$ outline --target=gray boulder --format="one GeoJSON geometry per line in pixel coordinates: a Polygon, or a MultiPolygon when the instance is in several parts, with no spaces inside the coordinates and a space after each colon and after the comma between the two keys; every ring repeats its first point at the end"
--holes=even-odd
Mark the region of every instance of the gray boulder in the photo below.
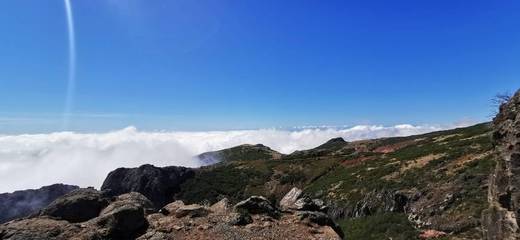
{"type": "Polygon", "coordinates": [[[145,215],[145,206],[152,204],[143,196],[139,194],[134,193],[123,195],[104,209],[103,209],[98,218],[91,220],[93,223],[102,229],[98,231],[104,236],[111,239],[123,239],[134,238],[144,232],[148,225],[145,215]]]}
{"type": "Polygon", "coordinates": [[[44,216],[48,216],[74,223],[87,221],[98,216],[102,209],[106,207],[109,203],[108,199],[104,198],[100,192],[92,188],[84,188],[82,189],[75,190],[55,200],[40,212],[40,215],[44,216]]]}
{"type": "Polygon", "coordinates": [[[296,207],[294,204],[295,204],[302,194],[302,190],[298,188],[294,187],[280,200],[280,207],[284,210],[292,209],[296,207]]]}
{"type": "Polygon", "coordinates": [[[209,211],[203,206],[196,204],[190,204],[192,205],[187,205],[181,206],[175,211],[175,215],[177,218],[181,218],[187,216],[192,217],[190,218],[201,217],[208,215],[209,211]]]}

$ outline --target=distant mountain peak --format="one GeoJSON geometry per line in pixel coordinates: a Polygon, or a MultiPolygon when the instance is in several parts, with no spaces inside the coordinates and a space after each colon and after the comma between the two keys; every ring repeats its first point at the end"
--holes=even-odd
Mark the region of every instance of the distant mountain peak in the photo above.
{"type": "Polygon", "coordinates": [[[338,138],[333,138],[326,142],[325,144],[330,143],[346,143],[346,141],[341,137],[336,137],[338,138]]]}
{"type": "Polygon", "coordinates": [[[284,155],[262,144],[243,144],[231,148],[215,151],[203,153],[197,156],[199,160],[203,162],[204,165],[209,165],[220,162],[243,161],[263,160],[278,159],[284,155]]]}

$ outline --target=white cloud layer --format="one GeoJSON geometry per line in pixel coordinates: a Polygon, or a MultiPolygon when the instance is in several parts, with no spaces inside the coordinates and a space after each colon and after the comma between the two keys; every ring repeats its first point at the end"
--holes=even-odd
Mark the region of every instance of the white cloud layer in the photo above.
{"type": "Polygon", "coordinates": [[[176,165],[180,166],[197,167],[201,164],[194,156],[203,152],[217,150],[247,143],[252,144],[261,143],[283,153],[290,153],[296,150],[301,150],[315,147],[334,137],[342,137],[346,140],[352,140],[411,135],[440,130],[448,127],[434,126],[415,126],[406,124],[388,127],[380,126],[366,125],[349,128],[304,128],[292,131],[275,129],[197,132],[151,132],[139,131],[133,127],[111,132],[91,134],[64,132],[46,134],[20,135],[0,135],[0,192],[5,192],[30,188],[36,188],[55,183],[63,183],[79,185],[83,187],[88,186],[100,187],[104,179],[109,172],[119,167],[134,167],[147,163],[159,166],[176,165]]]}

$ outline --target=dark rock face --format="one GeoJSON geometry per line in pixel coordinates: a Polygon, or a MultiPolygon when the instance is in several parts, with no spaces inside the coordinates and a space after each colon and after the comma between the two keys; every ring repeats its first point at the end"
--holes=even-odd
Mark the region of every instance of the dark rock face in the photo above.
{"type": "Polygon", "coordinates": [[[487,239],[520,239],[520,230],[519,226],[520,220],[520,90],[507,102],[502,105],[498,114],[493,121],[494,126],[493,139],[495,146],[495,151],[497,162],[495,172],[491,175],[488,199],[490,206],[488,210],[484,211],[482,218],[484,237],[487,239]]]}
{"type": "Polygon", "coordinates": [[[100,192],[94,189],[86,188],[75,190],[57,199],[41,211],[40,215],[53,217],[61,220],[65,220],[71,222],[83,222],[98,216],[102,209],[108,205],[108,199],[104,198],[100,192]]]}
{"type": "Polygon", "coordinates": [[[6,222],[17,218],[26,217],[37,212],[42,208],[46,206],[57,198],[66,194],[73,190],[79,188],[76,186],[60,184],[53,184],[55,185],[46,186],[39,189],[18,191],[11,193],[6,193],[0,194],[0,223],[6,222]]]}
{"type": "Polygon", "coordinates": [[[190,178],[194,176],[194,170],[187,168],[174,166],[161,168],[150,165],[144,165],[137,168],[120,168],[113,171],[109,174],[102,185],[101,189],[111,196],[115,196],[130,192],[138,192],[144,195],[153,203],[156,208],[159,208],[172,201],[174,196],[180,189],[180,185],[190,178]]]}

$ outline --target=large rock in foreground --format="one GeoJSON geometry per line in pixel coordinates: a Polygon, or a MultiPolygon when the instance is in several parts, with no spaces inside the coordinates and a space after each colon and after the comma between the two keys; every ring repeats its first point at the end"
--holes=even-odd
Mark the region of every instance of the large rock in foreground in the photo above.
{"type": "Polygon", "coordinates": [[[120,168],[113,171],[109,174],[102,185],[101,190],[106,192],[108,195],[115,196],[126,193],[133,192],[138,192],[146,196],[149,200],[153,202],[156,208],[160,208],[173,200],[174,195],[179,192],[181,183],[194,176],[194,170],[188,168],[171,166],[162,168],[147,164],[136,168],[120,168]]]}
{"type": "Polygon", "coordinates": [[[45,207],[54,200],[78,188],[77,186],[60,184],[53,184],[55,185],[46,186],[39,189],[24,190],[11,193],[6,193],[0,194],[0,223],[6,222],[18,218],[25,217],[38,212],[41,208],[45,207]]]}
{"type": "Polygon", "coordinates": [[[44,240],[51,239],[62,240],[71,239],[86,240],[103,239],[134,239],[144,233],[148,227],[148,223],[145,216],[147,208],[151,207],[151,202],[139,193],[131,193],[122,195],[112,199],[103,198],[101,193],[93,189],[80,189],[71,193],[56,200],[46,211],[42,211],[41,215],[30,218],[14,220],[0,226],[0,239],[5,240],[44,240]],[[100,199],[104,204],[98,205],[100,199]],[[107,205],[109,200],[111,204],[107,205]]]}
{"type": "Polygon", "coordinates": [[[73,191],[55,200],[48,206],[42,210],[40,214],[44,216],[48,216],[75,223],[76,222],[83,222],[98,216],[102,209],[108,205],[108,199],[104,198],[100,192],[91,188],[85,188],[73,191]]]}

